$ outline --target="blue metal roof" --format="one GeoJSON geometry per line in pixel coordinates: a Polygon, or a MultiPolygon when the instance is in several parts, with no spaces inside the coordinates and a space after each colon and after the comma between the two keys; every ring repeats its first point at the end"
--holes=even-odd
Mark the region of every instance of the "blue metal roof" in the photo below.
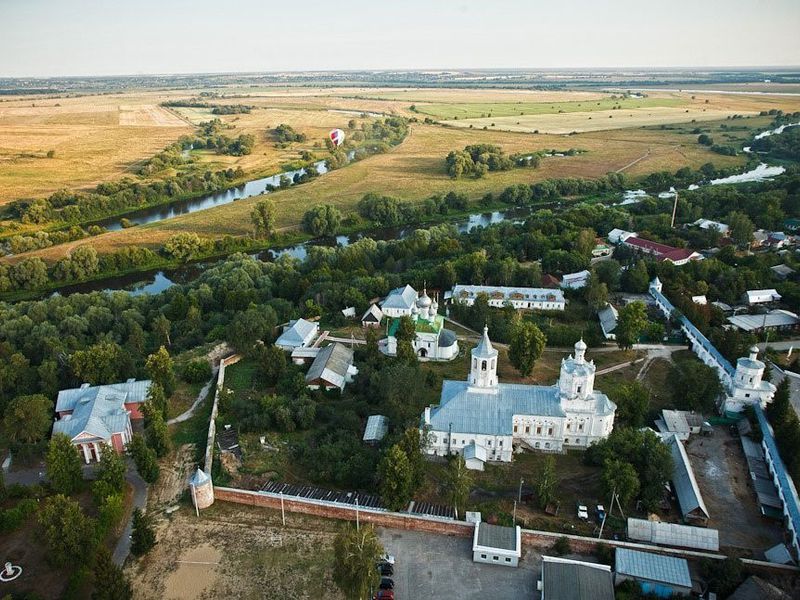
{"type": "Polygon", "coordinates": [[[760,404],[756,403],[753,405],[763,436],[763,442],[767,446],[772,462],[772,466],[777,478],[785,508],[792,523],[794,531],[800,533],[800,508],[798,505],[796,493],[779,453],[775,439],[766,417],[760,404]]]}
{"type": "MultiPolygon", "coordinates": [[[[681,315],[680,320],[682,324],[696,339],[704,349],[712,355],[730,377],[735,376],[735,370],[731,364],[699,330],[691,322],[685,315],[681,315]]],[[[667,307],[671,314],[675,309],[674,305],[661,293],[651,286],[649,291],[651,295],[667,307]]]]}
{"type": "Polygon", "coordinates": [[[692,587],[691,577],[686,559],[632,550],[624,548],[616,548],[615,568],[617,573],[640,580],[644,580],[688,588],[692,587]]]}

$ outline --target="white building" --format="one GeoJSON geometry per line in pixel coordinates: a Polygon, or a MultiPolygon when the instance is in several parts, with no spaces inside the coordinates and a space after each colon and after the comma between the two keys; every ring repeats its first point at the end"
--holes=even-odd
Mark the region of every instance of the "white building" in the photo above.
{"type": "Polygon", "coordinates": [[[381,305],[381,308],[383,316],[397,318],[405,316],[411,316],[412,310],[417,300],[418,294],[409,284],[403,287],[391,290],[381,305]]]}
{"type": "Polygon", "coordinates": [[[315,322],[308,321],[303,318],[291,321],[276,341],[275,345],[286,351],[290,352],[298,348],[304,348],[310,346],[319,334],[319,325],[315,322]]]}
{"type": "MultiPolygon", "coordinates": [[[[460,353],[457,338],[454,332],[444,327],[444,318],[438,314],[438,302],[427,295],[424,289],[422,295],[414,299],[409,316],[414,322],[416,335],[413,343],[413,347],[419,359],[425,361],[446,361],[454,359],[460,353]]],[[[397,340],[395,335],[400,325],[400,318],[393,318],[388,324],[387,338],[381,341],[380,347],[382,352],[390,356],[395,356],[397,352],[397,340]]]]}
{"type": "Polygon", "coordinates": [[[607,237],[610,243],[615,244],[620,244],[630,237],[636,237],[638,233],[623,230],[616,228],[610,231],[607,237]]]}
{"type": "Polygon", "coordinates": [[[781,300],[781,295],[774,289],[762,289],[758,290],[747,290],[742,300],[749,305],[777,302],[781,300]]]}
{"type": "Polygon", "coordinates": [[[617,309],[609,303],[603,308],[598,311],[598,318],[600,322],[601,329],[606,339],[615,340],[616,336],[615,332],[619,318],[617,309]]]}
{"type": "Polygon", "coordinates": [[[588,284],[591,274],[587,269],[579,272],[563,275],[560,287],[564,289],[580,289],[584,287],[588,284]]]}
{"type": "Polygon", "coordinates": [[[439,405],[426,408],[420,426],[430,432],[430,443],[425,451],[435,456],[458,452],[462,453],[473,444],[484,449],[487,461],[510,462],[513,452],[525,449],[559,452],[566,448],[585,448],[596,441],[607,437],[613,429],[616,406],[605,394],[594,390],[595,364],[585,360],[586,345],[582,340],[576,343],[574,355],[563,360],[558,384],[551,386],[500,383],[497,378],[498,351],[494,349],[488,336],[488,329],[484,328],[483,339],[472,351],[471,370],[467,381],[444,380],[439,405]]]}
{"type": "Polygon", "coordinates": [[[479,294],[487,294],[489,306],[501,308],[508,303],[517,309],[550,310],[556,310],[561,311],[565,310],[566,302],[562,291],[557,289],[474,285],[457,285],[453,288],[452,295],[453,301],[472,306],[479,294]]]}
{"type": "Polygon", "coordinates": [[[483,563],[494,564],[512,567],[517,567],[521,554],[521,530],[520,526],[508,527],[479,522],[475,526],[473,538],[473,561],[483,563]]]}
{"type": "Polygon", "coordinates": [[[729,231],[729,226],[723,223],[701,218],[691,224],[705,230],[716,230],[723,235],[727,235],[729,231]]]}
{"type": "Polygon", "coordinates": [[[741,412],[747,406],[757,402],[762,406],[771,402],[776,391],[776,386],[762,378],[765,368],[765,364],[757,358],[758,348],[754,345],[750,350],[749,357],[742,357],[737,360],[736,370],[729,390],[724,401],[723,412],[741,412]]]}

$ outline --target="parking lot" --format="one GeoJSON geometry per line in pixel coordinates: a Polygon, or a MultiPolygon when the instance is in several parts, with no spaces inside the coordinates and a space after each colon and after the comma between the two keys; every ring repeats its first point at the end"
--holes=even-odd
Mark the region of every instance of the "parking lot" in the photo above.
{"type": "Polygon", "coordinates": [[[403,530],[379,529],[379,535],[387,552],[395,556],[396,561],[393,579],[395,584],[395,595],[398,600],[415,600],[433,598],[457,598],[461,600],[485,600],[538,599],[541,595],[535,590],[541,567],[541,555],[525,549],[518,568],[472,563],[472,539],[452,537],[403,530]]]}

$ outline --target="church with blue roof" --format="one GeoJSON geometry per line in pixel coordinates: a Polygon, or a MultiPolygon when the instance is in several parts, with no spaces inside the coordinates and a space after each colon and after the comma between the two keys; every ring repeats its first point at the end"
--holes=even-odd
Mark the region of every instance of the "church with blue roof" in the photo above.
{"type": "Polygon", "coordinates": [[[498,351],[492,346],[486,326],[481,341],[471,352],[470,374],[467,381],[444,380],[439,405],[426,408],[421,420],[421,428],[428,433],[427,453],[442,456],[457,453],[470,457],[467,467],[481,470],[486,461],[510,462],[514,452],[529,450],[560,452],[569,448],[585,448],[610,434],[613,428],[616,406],[604,393],[594,390],[595,364],[585,359],[586,345],[582,340],[575,344],[574,354],[562,360],[559,381],[551,386],[499,383],[497,376],[498,351]]]}

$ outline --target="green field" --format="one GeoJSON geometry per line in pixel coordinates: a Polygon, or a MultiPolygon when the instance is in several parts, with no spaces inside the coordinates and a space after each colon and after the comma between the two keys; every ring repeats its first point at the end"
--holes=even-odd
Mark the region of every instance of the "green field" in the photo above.
{"type": "Polygon", "coordinates": [[[477,103],[441,103],[416,105],[417,112],[440,119],[463,119],[487,117],[504,117],[561,113],[601,111],[612,110],[618,107],[625,109],[660,107],[677,107],[685,105],[686,101],[680,98],[638,98],[616,99],[607,98],[600,100],[592,100],[560,102],[523,102],[477,103]]]}

